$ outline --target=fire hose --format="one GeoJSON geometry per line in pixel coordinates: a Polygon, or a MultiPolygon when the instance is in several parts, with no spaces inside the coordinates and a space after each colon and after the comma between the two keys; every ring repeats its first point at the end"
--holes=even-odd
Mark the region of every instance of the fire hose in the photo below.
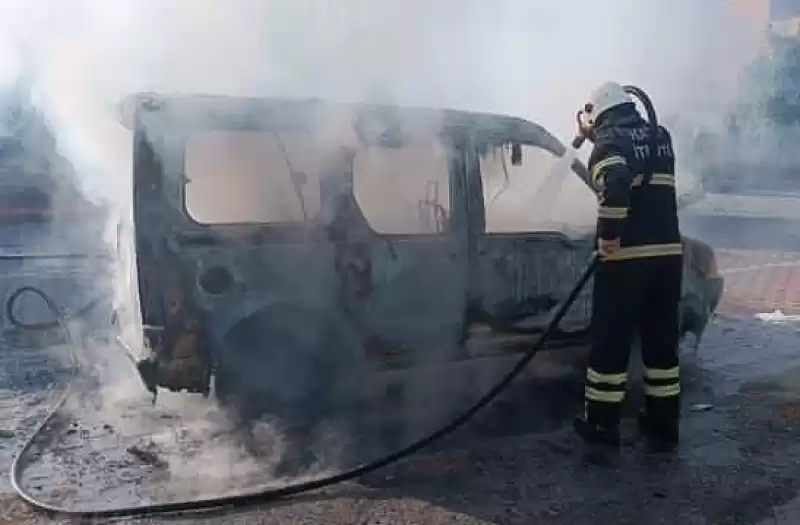
{"type": "MultiPolygon", "coordinates": [[[[58,413],[72,393],[73,380],[68,386],[32,433],[25,441],[13,461],[10,472],[11,484],[19,497],[36,509],[54,517],[91,519],[96,518],[115,518],[174,514],[248,506],[272,501],[320,489],[352,480],[395,463],[421,451],[430,445],[460,428],[504,391],[524,369],[550,338],[591,277],[597,265],[597,257],[594,253],[569,294],[556,310],[537,341],[517,362],[507,374],[476,402],[461,414],[439,429],[407,446],[389,455],[350,470],[318,479],[250,493],[194,500],[105,509],[89,510],[72,509],[42,502],[24,488],[22,480],[26,467],[25,455],[32,447],[37,438],[44,434],[48,424],[58,413]]],[[[37,294],[45,303],[55,319],[54,323],[62,331],[73,352],[78,350],[71,335],[69,325],[70,318],[64,314],[47,294],[38,288],[27,286],[19,289],[12,295],[6,308],[9,312],[13,310],[13,302],[26,293],[37,294]]],[[[20,322],[16,317],[11,317],[12,322],[20,322]]]]}

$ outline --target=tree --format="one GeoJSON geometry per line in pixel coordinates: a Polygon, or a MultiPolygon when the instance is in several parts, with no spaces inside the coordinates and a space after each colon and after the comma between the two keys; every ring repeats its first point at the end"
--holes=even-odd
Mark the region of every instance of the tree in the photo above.
{"type": "Polygon", "coordinates": [[[743,105],[739,112],[745,112],[755,119],[764,119],[770,124],[779,128],[800,125],[800,39],[771,35],[769,43],[769,53],[759,57],[747,67],[743,74],[740,89],[743,105]]]}

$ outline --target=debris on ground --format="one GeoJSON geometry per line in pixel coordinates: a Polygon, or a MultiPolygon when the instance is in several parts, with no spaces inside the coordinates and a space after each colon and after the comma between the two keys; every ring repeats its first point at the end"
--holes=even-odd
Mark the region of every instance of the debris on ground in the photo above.
{"type": "Polygon", "coordinates": [[[775,323],[791,322],[795,322],[800,321],[800,315],[788,315],[781,311],[777,309],[770,313],[759,313],[754,316],[761,321],[775,323]]]}
{"type": "Polygon", "coordinates": [[[15,496],[10,494],[2,494],[0,497],[0,525],[23,525],[39,523],[37,515],[34,509],[15,496]]]}
{"type": "Polygon", "coordinates": [[[776,411],[776,414],[781,421],[786,422],[795,422],[800,421],[800,405],[796,402],[790,402],[779,405],[776,411]]]}
{"type": "Polygon", "coordinates": [[[137,445],[133,445],[127,448],[127,452],[135,457],[142,462],[149,465],[159,468],[168,468],[168,463],[162,459],[161,459],[156,450],[156,445],[151,440],[147,445],[143,446],[137,445]]]}

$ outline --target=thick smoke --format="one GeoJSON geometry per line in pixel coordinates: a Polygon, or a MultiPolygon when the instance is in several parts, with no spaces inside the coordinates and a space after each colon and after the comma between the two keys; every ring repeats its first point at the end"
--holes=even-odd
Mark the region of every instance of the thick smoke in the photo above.
{"type": "Polygon", "coordinates": [[[128,93],[139,91],[229,93],[259,95],[314,96],[506,112],[538,120],[562,138],[571,136],[573,112],[593,86],[608,78],[638,84],[650,93],[664,115],[726,99],[740,65],[736,57],[753,55],[746,47],[753,45],[725,2],[606,0],[588,3],[577,0],[558,2],[507,0],[489,3],[472,0],[387,2],[240,1],[225,3],[192,0],[107,2],[96,0],[69,2],[8,0],[2,6],[7,43],[35,63],[43,105],[51,116],[64,149],[82,169],[87,190],[106,198],[125,200],[129,186],[129,137],[117,126],[114,104],[128,93]]]}
{"type": "MultiPolygon", "coordinates": [[[[743,64],[736,58],[751,54],[753,40],[744,37],[746,31],[723,0],[638,0],[493,0],[318,1],[308,0],[73,0],[5,0],[0,8],[0,81],[11,81],[24,70],[35,77],[35,103],[47,116],[62,152],[76,167],[81,187],[92,200],[110,203],[118,218],[129,219],[131,184],[131,135],[118,121],[117,103],[128,94],[138,92],[197,93],[304,98],[309,97],[499,112],[525,117],[542,124],[565,142],[572,137],[575,112],[593,87],[609,79],[639,85],[651,95],[661,115],[680,115],[714,103],[717,108],[734,96],[733,80],[743,64]]],[[[527,217],[542,180],[559,164],[553,159],[542,159],[542,170],[521,171],[504,190],[512,199],[497,202],[501,223],[527,217]]],[[[591,224],[595,198],[572,177],[560,188],[557,205],[551,207],[556,223],[591,224]]],[[[502,188],[503,169],[492,170],[497,185],[502,188]]]]}

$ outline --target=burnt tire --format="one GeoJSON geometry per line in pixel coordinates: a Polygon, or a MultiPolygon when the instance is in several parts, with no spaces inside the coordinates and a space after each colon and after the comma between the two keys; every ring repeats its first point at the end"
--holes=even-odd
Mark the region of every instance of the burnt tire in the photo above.
{"type": "Polygon", "coordinates": [[[334,316],[295,305],[276,305],[263,308],[235,322],[215,346],[215,393],[220,402],[234,411],[238,418],[246,421],[266,417],[274,417],[289,427],[316,425],[330,412],[334,384],[339,374],[344,373],[355,357],[355,346],[343,323],[334,316]]]}

